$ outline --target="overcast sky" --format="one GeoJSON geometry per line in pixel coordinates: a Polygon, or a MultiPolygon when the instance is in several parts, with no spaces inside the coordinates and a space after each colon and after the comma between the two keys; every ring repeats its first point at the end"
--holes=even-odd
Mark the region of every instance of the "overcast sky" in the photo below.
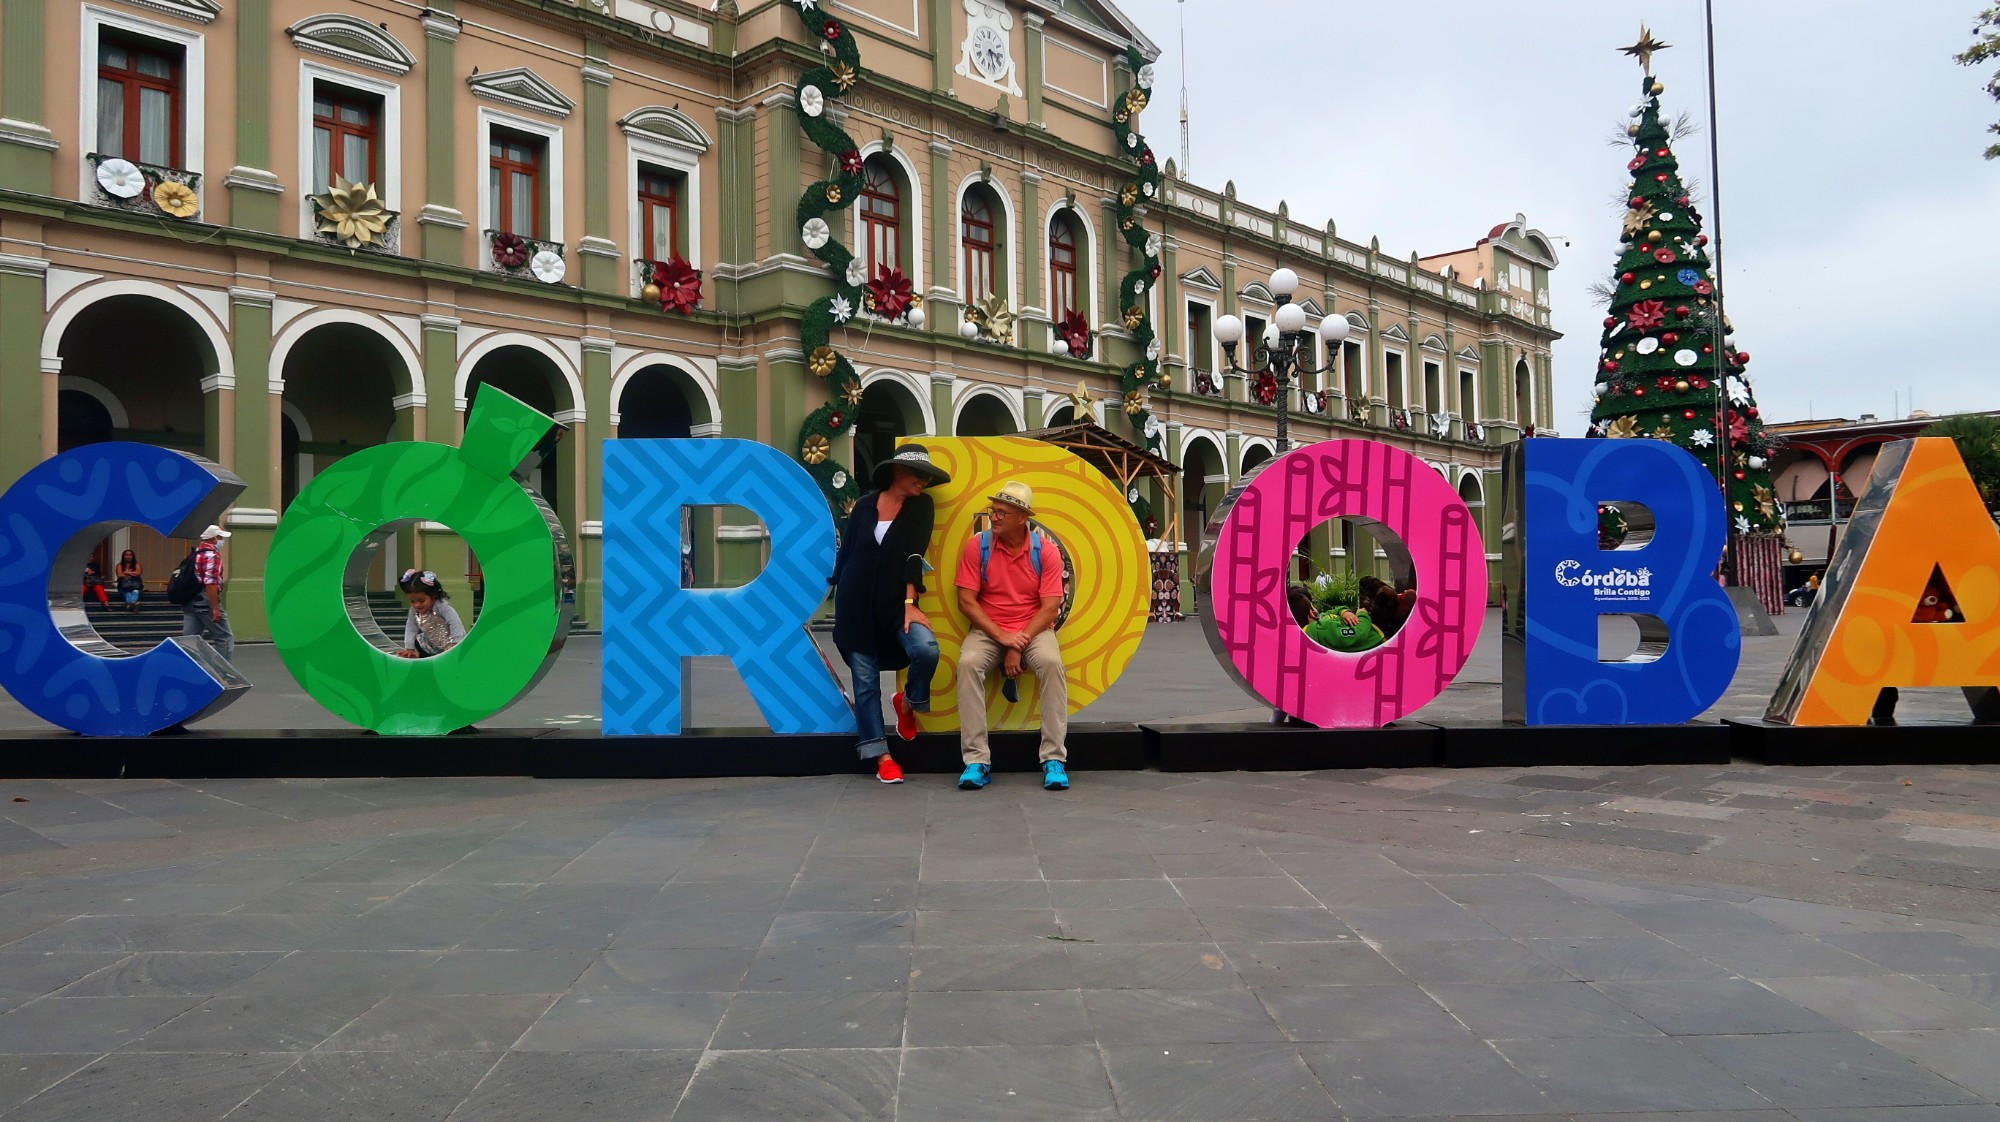
{"type": "MultiPolygon", "coordinates": [[[[1143,126],[1156,152],[1179,154],[1180,16],[1185,15],[1193,181],[1214,188],[1233,178],[1244,201],[1271,209],[1284,198],[1298,221],[1336,220],[1343,238],[1364,242],[1375,234],[1392,257],[1462,248],[1518,212],[1552,238],[1562,259],[1551,287],[1557,329],[1555,425],[1564,436],[1582,436],[1603,311],[1586,290],[1611,272],[1629,151],[1606,143],[1638,96],[1639,67],[1615,49],[1636,40],[1641,18],[1672,47],[1654,58],[1666,112],[1692,111],[1705,129],[1675,146],[1685,174],[1700,182],[1704,215],[1711,215],[1701,0],[1613,3],[1606,0],[1184,0],[1116,0],[1163,48],[1156,98],[1143,126]]],[[[1984,92],[1985,73],[1954,64],[1983,0],[1719,0],[1716,4],[1724,293],[1767,420],[1882,414],[1914,407],[1936,411],[2000,408],[2000,363],[1986,337],[1994,325],[2000,222],[2000,162],[1981,159],[2000,109],[1984,92]]]]}

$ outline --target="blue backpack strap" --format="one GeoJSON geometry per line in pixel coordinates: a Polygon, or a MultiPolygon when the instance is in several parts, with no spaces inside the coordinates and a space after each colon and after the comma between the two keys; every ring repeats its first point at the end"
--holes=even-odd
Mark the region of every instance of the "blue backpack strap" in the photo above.
{"type": "Polygon", "coordinates": [[[986,583],[988,566],[991,550],[991,530],[980,531],[978,536],[980,553],[980,579],[982,586],[986,583]]]}
{"type": "MultiPolygon", "coordinates": [[[[1039,530],[1031,525],[1029,531],[1031,565],[1035,575],[1039,580],[1042,570],[1041,554],[1043,537],[1039,530]]],[[[987,570],[991,552],[991,530],[979,532],[978,538],[980,549],[980,578],[983,586],[987,580],[987,570]]]]}

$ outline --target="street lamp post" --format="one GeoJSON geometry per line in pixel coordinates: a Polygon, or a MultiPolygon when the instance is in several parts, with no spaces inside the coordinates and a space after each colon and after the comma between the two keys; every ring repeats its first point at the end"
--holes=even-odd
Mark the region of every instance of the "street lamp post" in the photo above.
{"type": "Polygon", "coordinates": [[[1292,269],[1280,267],[1270,275],[1269,287],[1278,304],[1271,323],[1258,343],[1263,351],[1263,367],[1247,369],[1236,362],[1236,348],[1244,337],[1245,325],[1236,315],[1224,315],[1214,323],[1213,334],[1222,347],[1230,370],[1250,378],[1270,372],[1276,384],[1276,442],[1279,455],[1289,449],[1288,419],[1294,375],[1319,375],[1337,367],[1339,348],[1348,334],[1349,324],[1344,316],[1328,313],[1317,332],[1328,348],[1327,363],[1315,368],[1301,365],[1297,347],[1305,329],[1305,310],[1291,301],[1300,281],[1292,269]]]}

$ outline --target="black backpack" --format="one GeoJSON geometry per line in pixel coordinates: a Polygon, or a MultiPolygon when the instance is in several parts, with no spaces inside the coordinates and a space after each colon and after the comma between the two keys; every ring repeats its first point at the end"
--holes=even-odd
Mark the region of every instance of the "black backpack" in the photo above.
{"type": "Polygon", "coordinates": [[[174,571],[167,584],[166,597],[170,603],[183,606],[190,605],[203,590],[197,577],[196,564],[196,550],[191,549],[185,559],[174,571]]]}

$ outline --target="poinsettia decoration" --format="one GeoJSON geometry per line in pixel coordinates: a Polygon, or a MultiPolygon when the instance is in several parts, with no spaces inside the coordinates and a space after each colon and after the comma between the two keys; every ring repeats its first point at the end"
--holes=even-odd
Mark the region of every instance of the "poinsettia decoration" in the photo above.
{"type": "Polygon", "coordinates": [[[663,311],[676,311],[684,314],[691,313],[701,302],[702,272],[693,268],[677,253],[666,262],[654,262],[652,280],[660,289],[660,305],[663,311]]]}
{"type": "Polygon", "coordinates": [[[1271,405],[1275,402],[1277,393],[1277,383],[1274,375],[1268,370],[1258,375],[1254,383],[1254,391],[1256,399],[1261,405],[1271,405]]]}
{"type": "Polygon", "coordinates": [[[1633,329],[1644,330],[1663,325],[1665,314],[1665,304],[1661,299],[1642,300],[1631,307],[1628,313],[1628,322],[1633,329]]]}
{"type": "Polygon", "coordinates": [[[1081,358],[1086,357],[1091,351],[1092,335],[1087,318],[1080,311],[1070,311],[1065,317],[1059,329],[1060,338],[1065,342],[1072,357],[1081,358]]]}
{"type": "Polygon", "coordinates": [[[528,241],[520,235],[512,232],[502,232],[494,235],[492,242],[491,255],[495,264],[505,268],[517,268],[527,263],[530,247],[528,241]]]}
{"type": "Polygon", "coordinates": [[[886,264],[878,267],[877,275],[866,286],[872,309],[877,315],[893,321],[904,317],[912,306],[913,286],[909,278],[898,268],[886,264]]]}

